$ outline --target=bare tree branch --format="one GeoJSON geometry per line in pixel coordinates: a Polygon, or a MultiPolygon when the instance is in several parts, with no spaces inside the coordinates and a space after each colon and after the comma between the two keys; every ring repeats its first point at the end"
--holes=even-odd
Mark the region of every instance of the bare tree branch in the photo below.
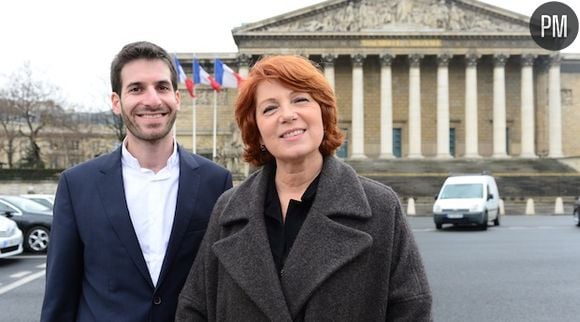
{"type": "Polygon", "coordinates": [[[15,107],[12,102],[0,97],[0,126],[5,139],[0,142],[0,148],[6,155],[8,168],[13,168],[15,150],[15,141],[19,134],[20,127],[19,118],[20,118],[15,107]]]}
{"type": "Polygon", "coordinates": [[[18,69],[9,77],[10,81],[6,87],[0,91],[0,97],[18,117],[17,119],[19,124],[15,127],[20,135],[25,136],[29,142],[29,146],[27,150],[27,154],[20,166],[34,168],[44,168],[44,163],[41,157],[41,151],[37,141],[40,132],[49,124],[54,120],[62,109],[55,101],[59,91],[54,85],[35,79],[31,68],[30,63],[26,63],[18,69]]]}

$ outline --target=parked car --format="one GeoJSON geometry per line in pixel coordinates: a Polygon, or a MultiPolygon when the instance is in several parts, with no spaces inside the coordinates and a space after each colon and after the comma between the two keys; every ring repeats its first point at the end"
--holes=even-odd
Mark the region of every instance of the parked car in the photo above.
{"type": "Polygon", "coordinates": [[[13,220],[0,216],[0,258],[4,258],[22,253],[23,249],[22,245],[23,243],[23,236],[21,231],[13,220]]]}
{"type": "Polygon", "coordinates": [[[0,214],[10,219],[14,220],[24,235],[23,245],[25,250],[30,252],[37,253],[46,252],[49,241],[49,237],[52,221],[52,210],[34,201],[18,196],[0,195],[0,214]]]}
{"type": "Polygon", "coordinates": [[[433,218],[437,229],[441,229],[443,224],[447,223],[456,224],[477,224],[482,230],[487,230],[489,220],[493,222],[495,226],[499,226],[500,222],[499,199],[500,201],[499,191],[495,179],[489,175],[463,175],[448,177],[444,183],[439,193],[435,198],[436,200],[433,207],[433,218]]]}
{"type": "Polygon", "coordinates": [[[35,201],[44,205],[50,208],[51,209],[53,209],[55,196],[51,194],[23,194],[19,196],[35,201]]]}
{"type": "Polygon", "coordinates": [[[573,216],[576,226],[580,227],[580,197],[578,197],[575,202],[573,209],[573,216]]]}

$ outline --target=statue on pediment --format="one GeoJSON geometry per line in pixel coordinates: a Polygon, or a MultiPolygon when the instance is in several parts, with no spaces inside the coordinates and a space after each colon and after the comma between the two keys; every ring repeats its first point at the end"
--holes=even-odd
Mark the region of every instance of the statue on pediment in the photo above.
{"type": "Polygon", "coordinates": [[[527,26],[515,24],[490,15],[486,15],[474,10],[461,7],[452,1],[440,0],[362,0],[360,1],[350,1],[340,8],[335,8],[309,15],[305,14],[290,22],[267,26],[263,27],[261,31],[288,32],[344,32],[413,30],[420,31],[527,31],[527,26]]]}
{"type": "Polygon", "coordinates": [[[395,13],[394,14],[395,21],[400,22],[406,22],[409,18],[413,8],[413,3],[412,1],[402,0],[394,0],[391,6],[392,10],[390,11],[395,13]]]}

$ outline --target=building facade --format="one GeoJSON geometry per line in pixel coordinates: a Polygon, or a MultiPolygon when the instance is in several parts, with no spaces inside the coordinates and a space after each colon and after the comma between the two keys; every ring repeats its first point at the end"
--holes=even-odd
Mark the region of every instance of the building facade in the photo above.
{"type": "MultiPolygon", "coordinates": [[[[245,76],[254,61],[265,55],[282,54],[303,55],[318,63],[337,94],[340,126],[348,139],[337,155],[351,159],[430,158],[439,159],[462,158],[558,158],[580,155],[579,129],[574,123],[580,118],[580,55],[545,51],[533,41],[529,32],[529,17],[473,0],[330,0],[286,14],[236,28],[231,32],[238,47],[238,53],[196,55],[211,74],[211,60],[218,57],[245,76]]],[[[214,107],[217,113],[216,158],[226,160],[242,150],[233,117],[234,89],[215,94],[210,89],[199,87],[196,102],[196,150],[212,157],[214,107]]],[[[177,135],[185,146],[193,147],[193,102],[185,99],[178,120],[177,135]]],[[[192,54],[180,54],[180,61],[190,70],[192,54]]]]}
{"type": "MultiPolygon", "coordinates": [[[[109,112],[90,113],[86,112],[68,112],[60,115],[56,122],[46,123],[38,132],[35,142],[38,146],[44,167],[50,169],[65,169],[100,155],[110,152],[120,144],[113,123],[113,115],[109,112]]],[[[0,169],[10,168],[8,159],[9,149],[12,154],[12,168],[26,167],[24,163],[31,145],[28,137],[19,134],[19,130],[26,128],[25,120],[21,120],[6,124],[7,128],[2,128],[0,139],[0,169]],[[12,134],[13,139],[9,148],[9,139],[7,134],[12,134]]]]}

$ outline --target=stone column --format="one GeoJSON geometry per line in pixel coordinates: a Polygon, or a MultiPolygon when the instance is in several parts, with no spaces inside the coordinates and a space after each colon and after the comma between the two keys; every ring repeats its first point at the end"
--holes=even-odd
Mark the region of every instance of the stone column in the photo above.
{"type": "Polygon", "coordinates": [[[436,158],[445,159],[451,158],[449,142],[450,138],[450,133],[449,129],[450,123],[449,100],[449,84],[448,67],[449,61],[452,57],[452,55],[446,53],[437,56],[438,69],[437,74],[437,151],[436,158]]]}
{"type": "Polygon", "coordinates": [[[561,55],[551,55],[549,61],[550,66],[549,69],[549,152],[548,157],[555,158],[563,157],[562,142],[561,96],[560,77],[560,69],[561,55]]]}
{"type": "Polygon", "coordinates": [[[364,93],[363,62],[365,58],[365,55],[359,54],[355,54],[351,56],[352,58],[352,64],[353,68],[352,73],[352,147],[351,159],[362,159],[366,158],[364,151],[364,93]]]}
{"type": "Polygon", "coordinates": [[[495,158],[507,158],[506,133],[507,117],[506,104],[505,65],[509,56],[504,54],[497,54],[493,56],[494,67],[493,72],[493,156],[495,158]]]}
{"type": "Polygon", "coordinates": [[[249,72],[250,56],[246,54],[242,53],[240,53],[237,58],[238,64],[238,74],[244,78],[247,78],[249,72]]]}
{"type": "MultiPolygon", "coordinates": [[[[244,78],[244,79],[248,77],[249,71],[249,67],[251,56],[244,53],[240,53],[237,58],[238,64],[238,72],[240,76],[244,78]]],[[[250,166],[248,162],[240,161],[243,162],[243,173],[244,177],[248,177],[248,176],[250,172],[250,166]]],[[[238,130],[238,135],[240,135],[239,139],[241,143],[242,142],[241,137],[241,132],[240,134],[238,130]]],[[[239,159],[243,160],[243,157],[239,159]]]]}
{"type": "Polygon", "coordinates": [[[520,157],[527,158],[534,158],[538,156],[535,153],[535,121],[534,100],[533,67],[535,55],[528,54],[526,55],[522,55],[521,60],[522,65],[521,74],[521,150],[520,157]]]}
{"type": "Polygon", "coordinates": [[[334,65],[335,61],[338,56],[339,55],[331,54],[327,54],[322,56],[324,68],[324,74],[332,89],[335,90],[335,72],[334,65]]]}
{"type": "Polygon", "coordinates": [[[384,159],[393,158],[393,148],[392,139],[393,119],[392,114],[393,109],[392,100],[392,78],[391,63],[395,56],[390,54],[384,54],[380,56],[381,68],[380,95],[380,151],[379,158],[384,159]]]}
{"type": "Polygon", "coordinates": [[[481,57],[476,54],[468,54],[466,57],[466,73],[465,102],[465,153],[464,158],[479,158],[480,156],[478,150],[478,114],[477,91],[477,60],[481,57]]]}
{"type": "Polygon", "coordinates": [[[421,99],[420,76],[420,61],[423,57],[423,55],[417,54],[413,54],[409,56],[409,66],[410,64],[409,76],[409,150],[408,158],[422,158],[421,147],[421,99]]]}

